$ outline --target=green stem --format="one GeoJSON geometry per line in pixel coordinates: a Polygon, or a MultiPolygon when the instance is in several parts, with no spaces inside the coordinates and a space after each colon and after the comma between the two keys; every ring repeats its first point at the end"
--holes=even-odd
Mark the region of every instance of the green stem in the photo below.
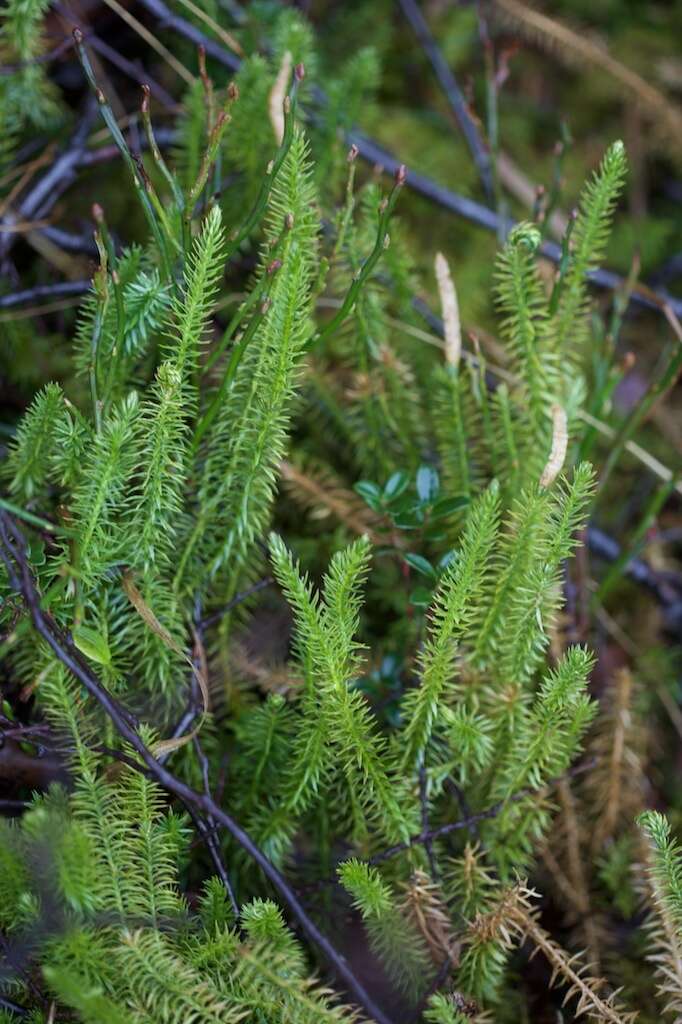
{"type": "Polygon", "coordinates": [[[83,35],[79,29],[74,29],[73,36],[76,44],[78,55],[88,81],[96,96],[104,121],[130,172],[144,212],[158,246],[165,276],[168,281],[173,281],[172,266],[163,232],[160,228],[136,162],[119,127],[115,116],[96,80],[93,70],[83,44],[83,35]]]}
{"type": "Polygon", "coordinates": [[[561,133],[562,137],[556,144],[554,156],[554,167],[552,184],[540,227],[542,240],[546,237],[553,216],[558,206],[561,194],[563,179],[563,161],[566,150],[572,143],[572,139],[566,123],[561,121],[561,133]]]}
{"type": "Polygon", "coordinates": [[[359,293],[388,245],[389,237],[387,233],[388,224],[399,193],[406,177],[405,167],[401,166],[396,174],[395,183],[387,199],[383,201],[380,207],[380,213],[376,241],[372,251],[360,269],[355,273],[353,281],[338,312],[321,330],[311,336],[306,344],[308,350],[314,348],[323,340],[333,334],[354,308],[359,293]]]}
{"type": "Polygon", "coordinates": [[[621,455],[624,448],[634,432],[645,419],[654,404],[674,383],[682,367],[682,343],[676,342],[664,371],[658,380],[654,382],[639,403],[635,406],[618,431],[600,478],[599,485],[600,492],[602,492],[621,455]]]}
{"type": "MultiPolygon", "coordinates": [[[[110,356],[103,400],[104,406],[108,402],[113,384],[114,368],[118,357],[122,349],[125,330],[125,314],[123,290],[119,276],[115,268],[116,260],[113,242],[107,225],[102,207],[98,204],[94,204],[93,209],[94,218],[98,226],[101,238],[106,252],[107,260],[114,292],[117,316],[115,342],[110,356]]],[[[98,366],[96,366],[96,374],[98,371],[98,366]]]]}
{"type": "Polygon", "coordinates": [[[53,534],[55,533],[60,534],[69,535],[70,531],[36,515],[4,499],[0,498],[0,508],[4,509],[13,515],[38,528],[53,534]]]}
{"type": "Polygon", "coordinates": [[[184,210],[184,216],[183,237],[189,238],[191,234],[191,219],[196,204],[204,188],[211,169],[215,161],[224,132],[230,120],[229,115],[224,111],[219,114],[215,124],[210,133],[208,145],[204,153],[197,178],[188,195],[184,210]]]}
{"type": "MultiPolygon", "coordinates": [[[[273,274],[277,272],[281,265],[279,259],[273,258],[270,262],[265,272],[245,301],[238,308],[228,325],[219,343],[206,362],[202,371],[205,376],[222,356],[230,341],[247,314],[265,297],[271,286],[273,274]]],[[[279,251],[283,236],[282,232],[271,251],[273,256],[279,251]]]]}
{"type": "Polygon", "coordinates": [[[294,70],[294,79],[290,93],[284,100],[284,130],[282,142],[272,162],[268,166],[260,191],[253,208],[243,225],[232,233],[229,239],[226,254],[226,260],[230,259],[240,245],[252,232],[264,215],[271,190],[292,144],[294,136],[296,102],[298,87],[304,76],[303,65],[298,65],[294,70]]]}
{"type": "Polygon", "coordinates": [[[625,571],[630,561],[640,553],[644,537],[661,510],[670,495],[676,487],[680,476],[680,472],[675,472],[669,481],[660,484],[651,496],[640,521],[633,533],[627,545],[624,544],[620,555],[610,568],[593,597],[593,605],[602,604],[625,571]]]}
{"type": "MultiPolygon", "coordinates": [[[[91,343],[91,350],[89,370],[89,377],[90,389],[96,432],[100,433],[102,425],[102,404],[98,395],[99,345],[101,338],[103,325],[108,305],[108,291],[103,294],[98,293],[96,299],[96,310],[91,343]]],[[[106,281],[106,271],[103,267],[100,272],[106,281]]]]}
{"type": "Polygon", "coordinates": [[[270,300],[265,298],[260,308],[247,327],[238,343],[233,348],[227,368],[220,385],[213,398],[210,405],[197,424],[192,444],[193,455],[197,452],[202,439],[212,424],[221,407],[234,379],[237,369],[249,343],[253,338],[264,319],[270,307],[270,300]]]}
{"type": "Polygon", "coordinates": [[[550,317],[554,316],[557,312],[567,273],[571,265],[571,251],[570,242],[572,234],[578,215],[575,209],[571,212],[561,243],[562,251],[554,285],[552,291],[548,308],[548,312],[550,317]]]}

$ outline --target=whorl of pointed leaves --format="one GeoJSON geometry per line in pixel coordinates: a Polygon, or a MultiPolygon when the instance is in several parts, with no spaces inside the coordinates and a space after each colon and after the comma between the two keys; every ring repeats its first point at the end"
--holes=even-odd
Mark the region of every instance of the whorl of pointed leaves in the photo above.
{"type": "Polygon", "coordinates": [[[452,564],[447,570],[436,594],[430,615],[429,633],[420,657],[421,683],[405,698],[405,716],[407,723],[404,736],[404,765],[413,767],[422,754],[431,735],[444,689],[453,681],[457,648],[474,618],[482,590],[487,582],[491,555],[498,527],[499,507],[498,488],[492,484],[473,508],[467,520],[460,548],[452,564]]]}
{"type": "Polygon", "coordinates": [[[55,441],[58,427],[65,415],[66,408],[64,395],[59,384],[50,383],[36,396],[21,422],[11,446],[9,456],[3,467],[3,477],[8,480],[11,493],[22,500],[30,500],[43,488],[50,475],[51,463],[55,450],[55,441]]]}
{"type": "Polygon", "coordinates": [[[166,346],[165,354],[173,363],[182,380],[185,400],[192,407],[196,402],[195,385],[188,380],[197,368],[201,343],[204,339],[208,319],[223,270],[224,233],[220,208],[216,205],[211,208],[193,245],[187,260],[184,277],[184,287],[179,297],[174,298],[171,308],[171,319],[168,330],[170,339],[166,346]]]}
{"type": "Polygon", "coordinates": [[[74,493],[71,509],[74,530],[78,543],[78,570],[89,586],[93,586],[116,562],[126,558],[127,531],[122,526],[120,516],[129,501],[128,485],[137,461],[139,445],[140,405],[136,391],[131,393],[114,408],[86,451],[81,482],[74,493]]]}
{"type": "Polygon", "coordinates": [[[149,265],[149,258],[138,245],[123,250],[117,262],[116,271],[121,289],[124,318],[121,347],[117,350],[118,314],[116,303],[111,296],[102,313],[94,288],[84,299],[80,309],[74,342],[74,361],[79,371],[84,375],[88,373],[92,357],[92,343],[98,309],[102,320],[97,346],[99,371],[106,379],[114,397],[120,397],[148,356],[166,321],[171,302],[170,287],[161,283],[157,268],[149,265]]]}
{"type": "Polygon", "coordinates": [[[325,761],[343,774],[349,797],[360,818],[357,824],[363,831],[372,818],[391,840],[405,833],[405,817],[398,804],[387,770],[386,742],[373,725],[367,706],[359,692],[348,686],[358,667],[359,646],[355,638],[361,601],[361,587],[367,572],[370,550],[368,539],[362,538],[332,559],[321,595],[315,592],[307,578],[303,576],[279,537],[271,534],[270,544],[275,574],[294,612],[298,655],[308,672],[309,695],[304,704],[303,744],[299,745],[288,785],[292,806],[306,804],[318,786],[325,761]]]}
{"type": "Polygon", "coordinates": [[[572,254],[552,328],[552,348],[565,357],[579,353],[587,334],[586,318],[588,299],[586,276],[590,271],[597,268],[604,254],[614,209],[624,185],[627,169],[625,147],[621,141],[616,141],[608,149],[599,167],[584,187],[579,200],[579,212],[571,238],[572,254]]]}
{"type": "Polygon", "coordinates": [[[130,501],[130,532],[132,548],[129,558],[132,565],[149,572],[154,566],[169,565],[184,503],[184,489],[187,470],[187,442],[188,432],[181,373],[172,360],[159,365],[149,401],[142,405],[140,420],[141,441],[139,483],[130,501]]]}
{"type": "Polygon", "coordinates": [[[648,853],[646,866],[647,882],[653,906],[647,928],[649,935],[649,950],[647,958],[654,966],[657,982],[657,990],[663,1001],[666,1013],[678,1015],[682,1012],[682,851],[677,840],[672,835],[671,826],[663,814],[653,811],[646,811],[638,817],[637,822],[647,841],[648,853]]]}
{"type": "Polygon", "coordinates": [[[513,364],[522,382],[528,406],[530,433],[534,440],[539,440],[544,425],[545,411],[553,396],[555,383],[551,362],[547,350],[547,334],[548,318],[545,294],[536,263],[536,251],[540,242],[540,232],[531,223],[521,223],[512,230],[497,263],[497,294],[498,304],[504,316],[501,326],[513,360],[513,364]]]}
{"type": "Polygon", "coordinates": [[[291,404],[307,332],[317,228],[307,146],[303,136],[298,133],[270,194],[268,230],[276,237],[288,217],[292,226],[285,233],[279,258],[282,264],[271,286],[269,307],[238,367],[233,383],[218,413],[210,442],[205,450],[198,487],[196,521],[188,532],[176,576],[176,589],[202,587],[225,568],[225,590],[234,586],[245,557],[257,535],[265,528],[277,477],[277,466],[285,451],[291,404]]]}
{"type": "Polygon", "coordinates": [[[354,906],[360,911],[367,930],[372,948],[386,965],[390,973],[407,993],[416,998],[423,990],[429,971],[429,955],[423,940],[410,920],[402,913],[389,889],[379,875],[376,869],[360,861],[352,859],[339,866],[338,873],[342,885],[352,897],[354,906]]]}

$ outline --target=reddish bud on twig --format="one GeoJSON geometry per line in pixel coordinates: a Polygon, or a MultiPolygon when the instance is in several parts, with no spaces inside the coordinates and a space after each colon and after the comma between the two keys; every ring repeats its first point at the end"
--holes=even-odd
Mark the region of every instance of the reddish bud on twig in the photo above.
{"type": "Polygon", "coordinates": [[[146,115],[149,111],[150,101],[150,87],[146,84],[142,84],[143,100],[142,99],[141,109],[142,113],[146,115]]]}
{"type": "Polygon", "coordinates": [[[101,89],[102,88],[96,88],[96,99],[100,105],[106,105],[106,99],[105,95],[101,89]]]}
{"type": "Polygon", "coordinates": [[[227,96],[230,101],[234,102],[239,99],[239,89],[236,83],[233,81],[228,84],[227,90],[227,96]]]}
{"type": "Polygon", "coordinates": [[[303,80],[305,76],[305,69],[303,63],[300,63],[295,66],[294,71],[295,79],[299,82],[303,80]]]}
{"type": "Polygon", "coordinates": [[[407,175],[407,169],[405,165],[401,164],[395,173],[395,181],[396,185],[400,187],[404,185],[407,175]]]}
{"type": "Polygon", "coordinates": [[[260,310],[261,315],[265,315],[268,311],[272,303],[270,299],[265,299],[261,305],[260,310]]]}
{"type": "Polygon", "coordinates": [[[632,370],[636,362],[636,355],[631,351],[627,351],[622,360],[622,370],[624,373],[628,372],[632,370]]]}
{"type": "Polygon", "coordinates": [[[286,230],[292,230],[294,225],[294,215],[290,212],[285,215],[284,221],[284,225],[286,230]]]}
{"type": "Polygon", "coordinates": [[[268,266],[266,269],[266,272],[269,276],[275,273],[282,267],[282,261],[279,259],[274,259],[268,266]]]}
{"type": "Polygon", "coordinates": [[[102,207],[99,203],[93,203],[91,210],[94,221],[98,224],[103,223],[104,219],[104,211],[102,207]]]}
{"type": "Polygon", "coordinates": [[[72,34],[75,41],[78,45],[82,44],[83,40],[83,34],[80,28],[77,27],[73,29],[72,34]]]}
{"type": "Polygon", "coordinates": [[[357,158],[359,154],[359,150],[356,144],[353,143],[350,148],[347,155],[347,159],[348,163],[353,163],[357,158]]]}
{"type": "Polygon", "coordinates": [[[388,201],[387,198],[383,198],[379,204],[379,205],[378,209],[380,214],[384,213],[388,205],[388,201]]]}

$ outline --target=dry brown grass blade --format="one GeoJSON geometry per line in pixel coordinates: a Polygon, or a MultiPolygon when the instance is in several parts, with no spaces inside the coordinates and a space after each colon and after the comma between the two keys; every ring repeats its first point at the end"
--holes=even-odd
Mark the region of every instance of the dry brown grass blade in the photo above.
{"type": "Polygon", "coordinates": [[[191,13],[206,24],[216,36],[226,46],[241,57],[245,56],[243,49],[233,35],[224,29],[201,8],[192,2],[192,0],[179,0],[191,13]]]}
{"type": "Polygon", "coordinates": [[[303,680],[292,672],[288,663],[271,664],[251,654],[243,643],[234,642],[230,656],[230,666],[235,673],[244,679],[258,687],[264,694],[273,693],[289,698],[301,691],[303,680]]]}
{"type": "Polygon", "coordinates": [[[141,37],[175,72],[181,78],[190,86],[194,83],[195,78],[173,54],[160,42],[158,38],[116,0],[103,0],[107,5],[141,37]]]}
{"type": "Polygon", "coordinates": [[[642,734],[633,705],[635,690],[633,677],[628,667],[616,670],[602,699],[600,713],[594,724],[588,750],[597,758],[597,764],[589,780],[584,782],[584,788],[592,806],[594,825],[591,847],[594,857],[602,850],[606,842],[614,837],[619,826],[632,822],[644,805],[644,777],[642,757],[642,734]]]}

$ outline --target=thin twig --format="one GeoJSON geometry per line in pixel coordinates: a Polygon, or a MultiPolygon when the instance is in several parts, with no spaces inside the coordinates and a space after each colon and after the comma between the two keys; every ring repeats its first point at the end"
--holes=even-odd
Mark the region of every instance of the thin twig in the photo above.
{"type": "Polygon", "coordinates": [[[465,97],[432,34],[416,0],[400,0],[400,5],[429,61],[468,146],[479,174],[486,198],[489,203],[494,202],[494,194],[490,156],[471,115],[465,97]]]}
{"type": "MultiPolygon", "coordinates": [[[[421,808],[422,833],[428,834],[430,827],[428,809],[428,796],[427,785],[428,783],[426,769],[422,758],[419,767],[419,796],[421,808]]],[[[425,841],[424,845],[428,860],[432,879],[436,882],[439,878],[439,874],[433,851],[433,844],[430,839],[425,841]]]]}
{"type": "Polygon", "coordinates": [[[76,281],[59,282],[51,285],[41,285],[0,296],[0,309],[5,309],[33,302],[40,299],[79,295],[85,294],[91,287],[91,279],[84,279],[76,281]]]}
{"type": "Polygon", "coordinates": [[[491,819],[495,817],[508,805],[530,797],[543,795],[565,778],[584,773],[594,767],[595,758],[585,761],[574,766],[563,775],[549,779],[542,787],[534,789],[530,787],[526,787],[506,799],[500,801],[484,811],[474,814],[467,818],[441,825],[426,832],[421,832],[406,841],[394,845],[373,856],[368,862],[372,865],[390,859],[400,853],[417,845],[424,844],[464,828],[470,828],[472,824],[491,819]]]}
{"type": "Polygon", "coordinates": [[[229,601],[214,612],[202,619],[200,625],[201,629],[204,630],[217,623],[235,607],[242,603],[255,594],[273,585],[274,581],[273,577],[265,577],[243,591],[238,593],[229,601]]]}
{"type": "MultiPolygon", "coordinates": [[[[30,221],[37,215],[44,216],[51,210],[59,197],[76,177],[76,172],[86,148],[88,135],[96,113],[97,105],[92,98],[88,97],[83,115],[66,148],[53,164],[47,173],[41,177],[17,208],[0,221],[2,225],[11,225],[19,221],[30,221]]],[[[9,233],[0,236],[0,259],[6,257],[16,239],[15,234],[9,233]]]]}
{"type": "MultiPolygon", "coordinates": [[[[190,813],[205,843],[217,874],[226,890],[236,921],[240,918],[240,910],[229,875],[221,854],[219,841],[214,828],[214,820],[212,816],[207,816],[205,820],[196,814],[190,808],[190,813]]],[[[211,798],[208,761],[197,736],[195,734],[193,743],[201,766],[205,795],[211,798]]]]}
{"type": "MultiPolygon", "coordinates": [[[[572,766],[564,775],[551,778],[543,786],[536,789],[526,787],[504,800],[500,801],[484,811],[473,814],[428,830],[424,830],[405,841],[396,844],[381,851],[365,861],[366,864],[374,865],[390,859],[407,850],[419,845],[425,845],[452,833],[464,829],[469,829],[481,822],[493,819],[509,804],[518,802],[529,797],[539,797],[544,795],[564,779],[577,776],[591,770],[598,761],[595,757],[572,766]]],[[[326,886],[338,884],[338,878],[334,875],[299,887],[300,892],[309,892],[326,886]]]]}

